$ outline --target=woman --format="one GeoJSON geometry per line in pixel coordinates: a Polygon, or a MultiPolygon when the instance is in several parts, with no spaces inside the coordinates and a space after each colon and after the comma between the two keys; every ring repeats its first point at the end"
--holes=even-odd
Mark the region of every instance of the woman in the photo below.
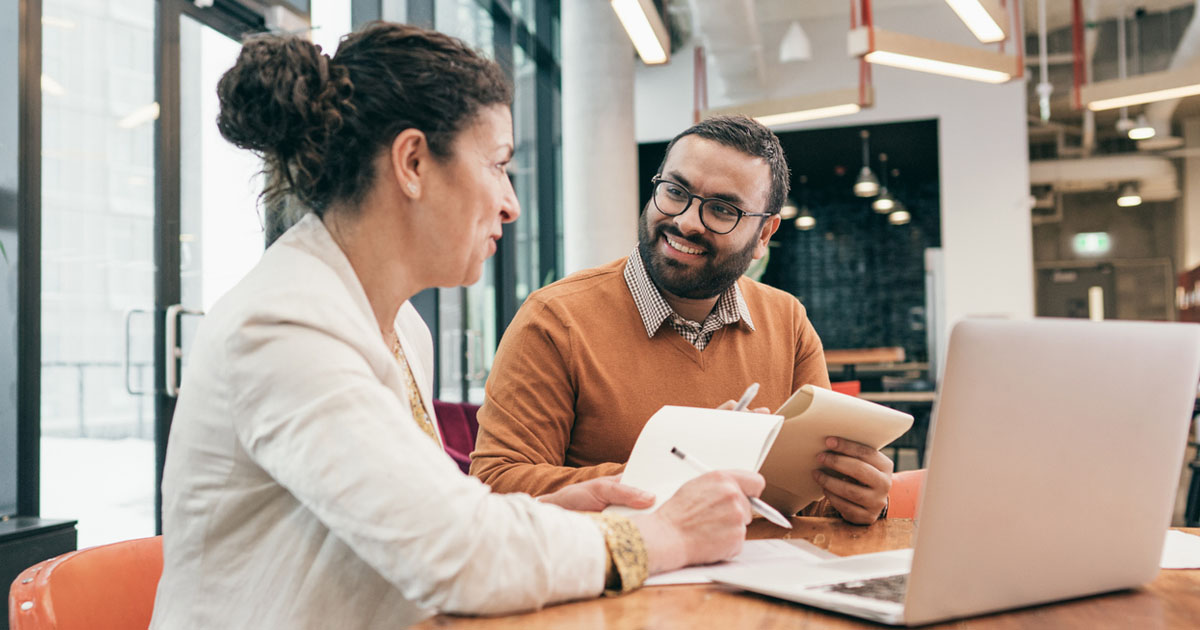
{"type": "MultiPolygon", "coordinates": [[[[449,37],[409,26],[375,23],[345,37],[332,60],[300,38],[263,36],[247,41],[237,63],[221,80],[219,128],[228,141],[262,154],[275,183],[266,193],[269,203],[291,194],[312,211],[267,250],[257,267],[210,311],[194,344],[170,436],[164,481],[164,568],[152,628],[399,627],[437,612],[502,613],[638,587],[646,574],[730,557],[739,550],[750,514],[745,494],[758,495],[764,482],[754,473],[714,473],[694,480],[656,511],[629,519],[575,513],[519,495],[494,495],[477,480],[462,475],[441,448],[431,403],[432,348],[429,332],[407,300],[424,288],[472,284],[519,207],[505,170],[513,150],[509,87],[498,67],[449,37]]],[[[649,499],[606,479],[566,489],[546,500],[566,507],[593,508],[615,501],[645,507],[649,499]]]]}

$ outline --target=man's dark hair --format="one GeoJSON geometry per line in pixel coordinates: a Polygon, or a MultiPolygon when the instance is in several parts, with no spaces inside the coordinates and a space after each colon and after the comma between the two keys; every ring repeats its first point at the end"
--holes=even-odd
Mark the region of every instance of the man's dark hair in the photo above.
{"type": "Polygon", "coordinates": [[[790,189],[790,175],[785,156],[777,136],[765,126],[746,116],[736,115],[732,116],[715,116],[704,120],[683,131],[672,139],[666,149],[662,162],[658,168],[658,175],[662,174],[667,157],[680,138],[690,135],[695,135],[735,149],[747,155],[764,159],[770,168],[771,186],[765,211],[774,214],[780,212],[790,189]]]}

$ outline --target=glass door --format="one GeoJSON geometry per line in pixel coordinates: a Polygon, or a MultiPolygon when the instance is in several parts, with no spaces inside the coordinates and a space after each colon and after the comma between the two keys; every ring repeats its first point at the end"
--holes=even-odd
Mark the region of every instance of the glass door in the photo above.
{"type": "MultiPolygon", "coordinates": [[[[205,312],[256,264],[264,249],[264,227],[256,207],[262,188],[261,161],[250,153],[234,147],[220,136],[216,124],[219,107],[216,89],[221,76],[233,66],[240,51],[242,37],[266,27],[255,14],[231,10],[232,5],[217,4],[203,10],[184,0],[167,0],[160,3],[159,29],[162,55],[159,76],[159,92],[162,105],[158,151],[160,169],[156,242],[159,269],[156,277],[155,366],[156,375],[155,448],[156,489],[160,484],[171,420],[184,377],[192,338],[205,312]]],[[[156,506],[161,506],[161,494],[156,490],[156,506]]]]}
{"type": "Polygon", "coordinates": [[[152,345],[154,325],[155,123],[158,113],[155,89],[155,0],[44,0],[42,7],[42,148],[41,429],[40,512],[43,517],[79,520],[79,545],[84,546],[154,534],[154,374],[152,345]]]}
{"type": "Polygon", "coordinates": [[[187,0],[44,0],[42,8],[42,313],[40,513],[42,517],[77,519],[80,547],[151,535],[157,532],[157,487],[169,424],[191,334],[201,314],[257,260],[263,249],[263,233],[256,211],[258,162],[224,142],[216,130],[216,82],[240,51],[239,35],[263,29],[262,18],[232,2],[201,8],[187,0]]]}

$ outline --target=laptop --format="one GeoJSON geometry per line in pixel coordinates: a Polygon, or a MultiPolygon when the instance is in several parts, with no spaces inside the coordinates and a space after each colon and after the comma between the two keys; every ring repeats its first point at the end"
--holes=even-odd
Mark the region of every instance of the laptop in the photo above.
{"type": "Polygon", "coordinates": [[[716,581],[762,594],[893,625],[918,625],[1140,586],[1156,578],[1175,499],[1200,372],[1200,324],[1035,319],[1023,321],[979,320],[960,322],[952,332],[940,395],[935,404],[928,471],[923,489],[913,549],[858,555],[802,566],[787,562],[711,575],[716,581]]]}

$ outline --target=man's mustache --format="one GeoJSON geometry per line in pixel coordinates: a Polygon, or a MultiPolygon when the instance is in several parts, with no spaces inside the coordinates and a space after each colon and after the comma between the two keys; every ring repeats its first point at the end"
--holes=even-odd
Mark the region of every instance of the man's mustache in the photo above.
{"type": "Polygon", "coordinates": [[[685,237],[682,233],[676,226],[670,223],[664,223],[657,226],[655,231],[657,236],[663,234],[668,234],[682,241],[696,245],[703,248],[706,252],[710,253],[714,252],[715,248],[706,239],[694,237],[685,237]]]}

